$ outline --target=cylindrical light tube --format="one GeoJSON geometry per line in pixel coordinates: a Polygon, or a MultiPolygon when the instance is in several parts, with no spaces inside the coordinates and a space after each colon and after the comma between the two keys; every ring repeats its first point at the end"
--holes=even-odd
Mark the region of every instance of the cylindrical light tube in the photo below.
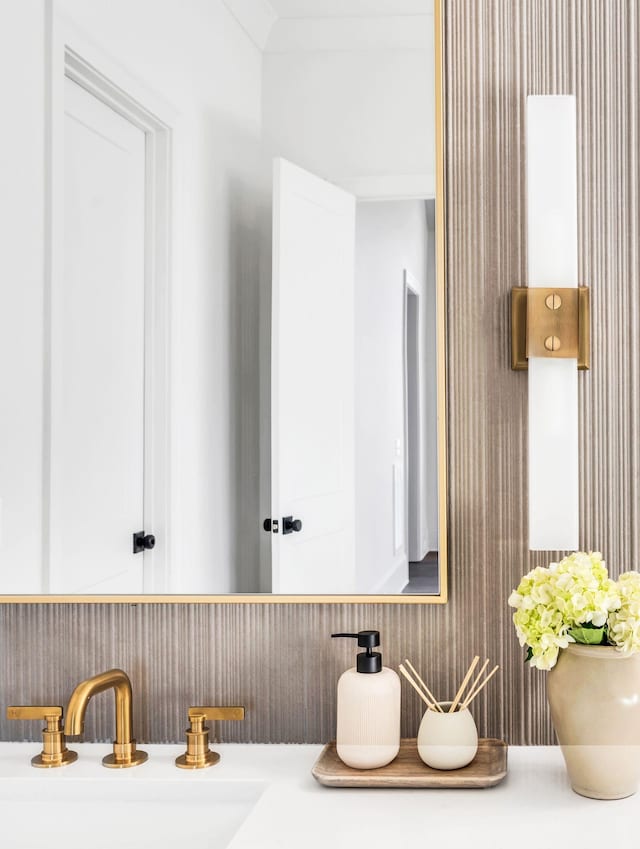
{"type": "MultiPolygon", "coordinates": [[[[578,287],[577,212],[577,161],[575,96],[529,96],[527,100],[526,133],[527,223],[528,287],[578,287]]],[[[576,359],[553,359],[530,357],[528,361],[529,491],[529,550],[577,550],[579,535],[578,400],[578,371],[576,359]]]]}

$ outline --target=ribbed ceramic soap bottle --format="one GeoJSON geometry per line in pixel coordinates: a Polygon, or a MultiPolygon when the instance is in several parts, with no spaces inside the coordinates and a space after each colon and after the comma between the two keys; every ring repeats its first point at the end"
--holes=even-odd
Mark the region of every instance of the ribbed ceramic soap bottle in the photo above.
{"type": "Polygon", "coordinates": [[[346,765],[358,769],[372,769],[384,766],[392,761],[398,753],[400,745],[400,680],[395,671],[382,666],[382,655],[371,650],[380,645],[380,635],[378,631],[369,630],[351,634],[333,634],[332,637],[348,637],[357,639],[359,646],[367,650],[358,654],[356,666],[343,673],[338,682],[337,695],[337,754],[346,765]]]}

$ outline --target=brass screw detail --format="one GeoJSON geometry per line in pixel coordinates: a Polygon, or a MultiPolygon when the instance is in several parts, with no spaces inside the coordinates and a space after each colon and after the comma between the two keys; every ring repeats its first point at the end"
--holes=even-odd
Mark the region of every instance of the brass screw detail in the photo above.
{"type": "Polygon", "coordinates": [[[561,346],[560,339],[556,336],[550,336],[545,339],[544,344],[545,348],[549,351],[555,352],[559,350],[561,346]]]}
{"type": "Polygon", "coordinates": [[[557,310],[561,307],[562,303],[562,299],[556,292],[547,296],[545,300],[545,304],[549,310],[557,310]]]}

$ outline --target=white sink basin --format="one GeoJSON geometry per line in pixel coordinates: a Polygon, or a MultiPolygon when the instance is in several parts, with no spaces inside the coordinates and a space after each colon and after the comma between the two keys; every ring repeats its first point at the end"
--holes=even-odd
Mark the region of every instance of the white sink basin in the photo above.
{"type": "Polygon", "coordinates": [[[139,745],[148,755],[148,761],[132,769],[104,769],[101,759],[112,751],[111,745],[69,741],[69,748],[79,754],[76,762],[59,769],[34,769],[29,762],[41,749],[38,743],[0,743],[0,849],[284,849],[324,849],[334,837],[333,806],[320,816],[330,834],[323,833],[316,818],[317,802],[328,801],[333,796],[313,780],[310,771],[322,747],[301,745],[214,745],[222,760],[212,768],[192,771],[175,768],[175,758],[184,753],[184,745],[139,745]]]}
{"type": "Polygon", "coordinates": [[[71,777],[67,766],[65,780],[57,780],[61,770],[49,771],[36,778],[0,779],[0,845],[13,849],[43,849],[48,846],[69,849],[137,849],[152,847],[156,849],[177,849],[186,845],[206,849],[224,849],[257,802],[266,785],[260,781],[201,781],[196,774],[179,780],[137,779],[120,781],[71,777]]]}

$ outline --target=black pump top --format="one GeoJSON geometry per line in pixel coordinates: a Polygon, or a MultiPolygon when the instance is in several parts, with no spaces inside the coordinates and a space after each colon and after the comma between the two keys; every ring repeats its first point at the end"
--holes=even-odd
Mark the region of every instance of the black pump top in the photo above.
{"type": "Polygon", "coordinates": [[[381,653],[372,651],[372,648],[380,645],[380,635],[379,631],[373,630],[365,630],[357,633],[339,633],[330,635],[333,637],[340,637],[355,638],[358,642],[358,646],[366,648],[366,652],[358,653],[356,666],[357,672],[366,674],[382,672],[382,657],[381,653]]]}

